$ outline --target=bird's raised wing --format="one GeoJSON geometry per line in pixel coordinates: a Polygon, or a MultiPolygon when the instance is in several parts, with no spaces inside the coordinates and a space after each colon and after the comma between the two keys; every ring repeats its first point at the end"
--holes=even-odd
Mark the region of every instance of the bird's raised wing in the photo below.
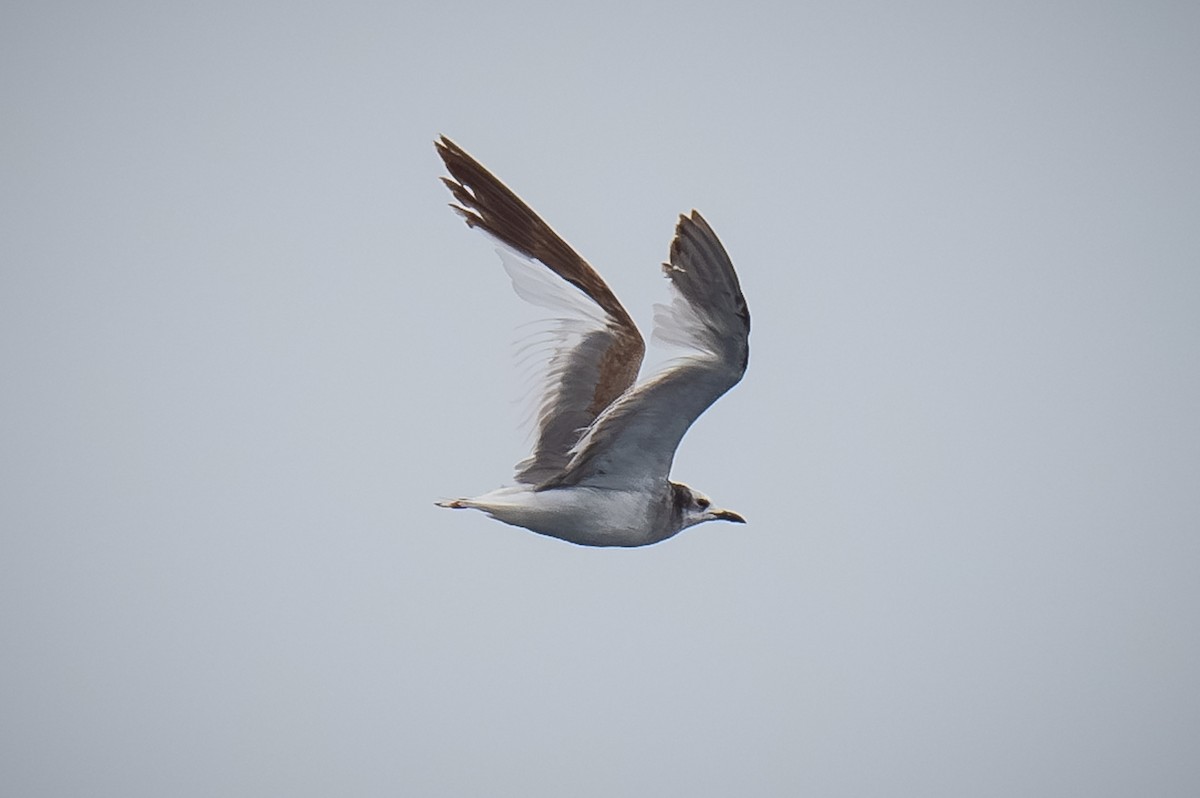
{"type": "Polygon", "coordinates": [[[503,245],[500,255],[519,295],[530,301],[568,314],[556,324],[553,353],[546,368],[546,385],[537,412],[537,437],[532,454],[516,466],[516,480],[537,486],[561,474],[582,434],[600,413],[635,382],[645,350],[644,341],[632,319],[597,272],[506,186],[455,143],[443,136],[435,145],[453,179],[442,178],[458,204],[450,206],[472,227],[481,229],[503,245]]]}
{"type": "Polygon", "coordinates": [[[565,472],[545,486],[576,485],[610,488],[630,488],[667,479],[675,452],[685,432],[699,415],[741,379],[748,362],[749,313],[733,265],[714,232],[697,211],[681,217],[671,246],[669,262],[663,265],[674,295],[671,306],[656,306],[655,336],[667,342],[686,346],[693,351],[620,397],[600,415],[575,446],[565,472]]]}

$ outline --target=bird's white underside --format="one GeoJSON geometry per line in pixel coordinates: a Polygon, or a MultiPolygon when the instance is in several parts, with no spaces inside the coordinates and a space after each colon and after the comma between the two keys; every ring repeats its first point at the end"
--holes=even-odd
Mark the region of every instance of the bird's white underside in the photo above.
{"type": "Polygon", "coordinates": [[[594,546],[640,546],[658,542],[675,533],[664,534],[666,528],[647,525],[647,518],[653,518],[670,500],[668,491],[619,491],[582,487],[575,487],[538,491],[527,485],[505,486],[474,498],[443,502],[442,506],[477,509],[500,521],[580,544],[594,546]]]}

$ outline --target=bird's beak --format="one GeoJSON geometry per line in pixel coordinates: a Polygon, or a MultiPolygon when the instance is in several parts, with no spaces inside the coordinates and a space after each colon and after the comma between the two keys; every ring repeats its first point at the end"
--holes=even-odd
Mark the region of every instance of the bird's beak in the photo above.
{"type": "Polygon", "coordinates": [[[714,519],[727,521],[744,524],[746,521],[741,515],[729,510],[717,510],[712,513],[714,519]]]}

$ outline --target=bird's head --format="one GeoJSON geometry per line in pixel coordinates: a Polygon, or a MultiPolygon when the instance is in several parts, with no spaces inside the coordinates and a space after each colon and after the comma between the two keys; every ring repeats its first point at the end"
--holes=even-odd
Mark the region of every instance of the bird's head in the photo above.
{"type": "Polygon", "coordinates": [[[680,530],[708,521],[720,520],[738,523],[747,523],[742,516],[732,511],[714,507],[710,499],[705,495],[683,484],[672,482],[673,506],[676,522],[680,530]]]}

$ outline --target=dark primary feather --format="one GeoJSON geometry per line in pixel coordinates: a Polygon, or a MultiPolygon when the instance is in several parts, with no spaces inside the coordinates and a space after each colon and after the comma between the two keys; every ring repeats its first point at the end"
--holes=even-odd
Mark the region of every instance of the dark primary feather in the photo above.
{"type": "Polygon", "coordinates": [[[442,178],[458,204],[451,206],[473,227],[477,227],[518,252],[541,263],[582,292],[606,313],[607,324],[588,333],[574,349],[557,351],[547,368],[551,386],[539,407],[537,439],[531,456],[517,465],[516,479],[527,484],[541,484],[562,472],[570,458],[570,450],[578,441],[581,433],[597,416],[635,382],[645,350],[644,342],[630,316],[598,273],[504,184],[455,143],[443,136],[435,145],[453,179],[442,178]]]}

